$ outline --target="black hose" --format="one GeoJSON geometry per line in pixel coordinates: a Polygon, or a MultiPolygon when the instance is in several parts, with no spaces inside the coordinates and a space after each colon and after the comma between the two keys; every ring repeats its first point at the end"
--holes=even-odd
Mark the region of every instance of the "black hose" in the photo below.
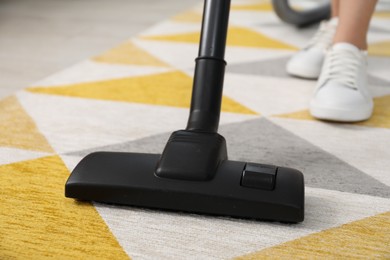
{"type": "Polygon", "coordinates": [[[287,23],[295,25],[299,27],[309,26],[310,25],[329,18],[330,17],[331,9],[330,3],[326,3],[315,8],[307,10],[302,11],[293,9],[290,5],[288,0],[272,0],[273,9],[279,18],[283,21],[287,23]]]}

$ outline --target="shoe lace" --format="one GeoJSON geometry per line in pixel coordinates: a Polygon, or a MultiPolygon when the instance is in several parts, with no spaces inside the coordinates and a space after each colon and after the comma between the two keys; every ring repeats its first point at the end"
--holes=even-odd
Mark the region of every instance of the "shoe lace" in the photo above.
{"type": "Polygon", "coordinates": [[[358,69],[360,64],[360,59],[354,52],[346,50],[341,51],[331,51],[329,54],[328,71],[328,75],[327,80],[342,83],[342,85],[357,90],[356,81],[356,77],[358,73],[358,69]]]}
{"type": "Polygon", "coordinates": [[[330,23],[326,21],[322,21],[319,27],[319,28],[315,34],[311,39],[304,49],[315,47],[326,50],[327,49],[331,46],[333,39],[334,34],[336,29],[336,25],[328,24],[330,23]]]}

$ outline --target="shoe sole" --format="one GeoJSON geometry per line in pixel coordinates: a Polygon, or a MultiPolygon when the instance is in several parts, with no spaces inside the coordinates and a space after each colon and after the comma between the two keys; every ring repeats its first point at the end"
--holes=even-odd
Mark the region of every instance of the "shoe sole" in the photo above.
{"type": "Polygon", "coordinates": [[[354,110],[347,110],[316,106],[312,104],[310,106],[310,112],[312,116],[318,119],[330,121],[343,122],[357,122],[364,121],[370,118],[372,114],[373,109],[372,108],[368,109],[354,110]]]}
{"type": "Polygon", "coordinates": [[[306,71],[308,70],[298,68],[294,68],[287,66],[286,70],[289,75],[301,78],[307,79],[311,79],[313,80],[318,79],[320,73],[310,72],[306,71]]]}

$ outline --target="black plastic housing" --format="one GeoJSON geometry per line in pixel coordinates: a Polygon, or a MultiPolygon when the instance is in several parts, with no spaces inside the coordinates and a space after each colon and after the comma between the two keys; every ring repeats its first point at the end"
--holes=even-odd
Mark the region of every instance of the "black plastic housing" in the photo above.
{"type": "Polygon", "coordinates": [[[169,139],[162,155],[157,165],[156,176],[163,178],[179,179],[183,180],[204,181],[209,180],[213,178],[221,162],[227,159],[226,141],[222,136],[217,133],[207,133],[182,130],[173,133],[169,139]]]}
{"type": "Polygon", "coordinates": [[[273,190],[268,190],[245,187],[241,185],[241,179],[246,163],[228,160],[221,163],[212,179],[207,181],[198,181],[178,180],[156,177],[155,172],[155,166],[162,155],[158,154],[97,152],[89,155],[82,160],[73,171],[65,187],[65,193],[66,197],[110,203],[178,211],[198,213],[212,215],[219,215],[264,220],[272,220],[286,222],[301,222],[304,218],[304,182],[302,173],[294,169],[279,167],[276,176],[275,186],[273,190]]]}

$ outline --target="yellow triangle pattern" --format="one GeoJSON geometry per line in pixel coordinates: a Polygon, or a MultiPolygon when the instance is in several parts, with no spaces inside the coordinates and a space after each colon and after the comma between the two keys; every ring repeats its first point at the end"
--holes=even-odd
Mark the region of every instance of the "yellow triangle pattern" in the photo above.
{"type": "Polygon", "coordinates": [[[373,115],[369,120],[362,122],[356,123],[359,125],[375,127],[390,128],[390,95],[386,95],[388,96],[379,97],[374,99],[374,108],[373,115]]]}
{"type": "Polygon", "coordinates": [[[390,19],[390,12],[388,11],[378,11],[376,12],[375,12],[373,16],[376,18],[390,19]]]}
{"type": "MultiPolygon", "coordinates": [[[[227,45],[234,46],[246,47],[265,48],[282,49],[293,50],[297,50],[297,48],[293,46],[270,38],[262,34],[252,30],[240,27],[230,27],[228,33],[227,41],[227,45]]],[[[180,42],[195,43],[199,43],[200,39],[200,32],[194,32],[192,33],[186,33],[170,35],[151,36],[147,36],[143,37],[144,39],[153,40],[167,41],[180,42]]]]}
{"type": "Polygon", "coordinates": [[[138,47],[132,42],[127,42],[120,45],[102,54],[93,58],[94,61],[115,64],[134,65],[149,66],[164,67],[168,67],[170,66],[161,61],[147,52],[138,47]]]}
{"type": "Polygon", "coordinates": [[[284,114],[278,115],[273,115],[277,117],[287,118],[303,120],[312,120],[316,121],[316,119],[310,114],[309,110],[301,110],[296,112],[284,114]]]}
{"type": "MultiPolygon", "coordinates": [[[[354,123],[352,124],[373,127],[390,128],[390,95],[374,98],[374,109],[372,117],[368,120],[362,122],[354,123]]],[[[298,112],[279,115],[275,115],[278,117],[288,118],[302,120],[318,120],[310,115],[309,110],[296,111],[298,112]]]]}
{"type": "Polygon", "coordinates": [[[180,22],[186,22],[197,23],[201,23],[202,19],[202,15],[197,12],[193,11],[187,11],[189,12],[184,12],[177,15],[171,18],[173,21],[180,22]]]}
{"type": "Polygon", "coordinates": [[[236,258],[241,260],[268,259],[359,259],[363,257],[365,259],[388,259],[390,255],[390,212],[381,214],[350,223],[334,228],[320,232],[289,242],[257,252],[236,258]]]}
{"type": "MultiPolygon", "coordinates": [[[[192,78],[181,72],[176,71],[167,73],[155,74],[146,76],[132,77],[103,81],[84,83],[54,87],[36,87],[28,89],[30,92],[77,97],[97,99],[117,101],[169,106],[180,107],[190,107],[192,84],[192,78]]],[[[248,114],[258,114],[224,95],[222,103],[222,111],[228,112],[248,114]]]]}
{"type": "Polygon", "coordinates": [[[293,50],[297,50],[297,48],[291,45],[275,40],[257,32],[253,31],[249,29],[237,27],[233,27],[228,31],[227,45],[236,46],[250,47],[265,48],[284,49],[293,50]]]}
{"type": "Polygon", "coordinates": [[[0,184],[1,188],[0,205],[0,254],[2,259],[129,259],[94,207],[90,203],[80,202],[65,198],[63,193],[64,185],[69,173],[66,167],[58,156],[51,156],[38,159],[0,166],[0,184]]]}
{"type": "Polygon", "coordinates": [[[238,11],[273,11],[273,8],[271,3],[262,3],[260,4],[242,5],[233,5],[231,8],[231,10],[238,11]]]}
{"type": "Polygon", "coordinates": [[[368,53],[369,55],[382,56],[390,56],[390,41],[384,41],[382,42],[374,43],[369,45],[368,49],[368,53]]]}
{"type": "Polygon", "coordinates": [[[53,153],[53,150],[43,135],[39,131],[31,118],[25,111],[18,101],[16,97],[12,96],[0,101],[0,127],[1,131],[0,138],[0,146],[10,147],[29,150],[53,153]]]}
{"type": "Polygon", "coordinates": [[[192,43],[199,43],[200,39],[200,33],[198,32],[192,32],[190,33],[170,34],[166,35],[148,36],[144,36],[140,38],[148,40],[167,41],[177,42],[192,43]]]}

